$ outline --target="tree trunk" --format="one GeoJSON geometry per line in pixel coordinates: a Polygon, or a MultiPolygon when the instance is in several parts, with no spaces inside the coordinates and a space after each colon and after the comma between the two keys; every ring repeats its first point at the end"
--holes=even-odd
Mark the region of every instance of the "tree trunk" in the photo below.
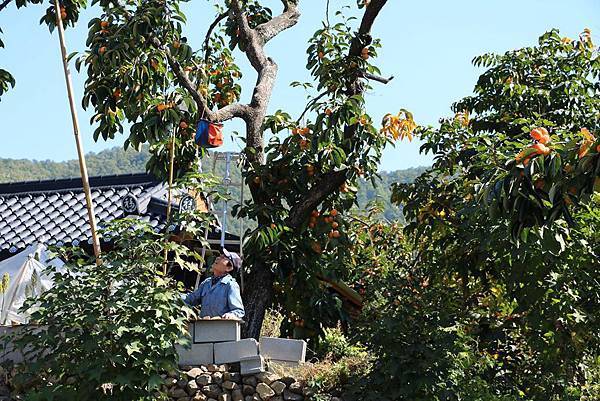
{"type": "Polygon", "coordinates": [[[246,279],[243,298],[246,314],[245,319],[246,323],[243,328],[242,338],[259,338],[263,321],[267,308],[271,306],[273,299],[273,284],[274,278],[273,274],[267,266],[258,259],[252,267],[251,272],[246,279]]]}

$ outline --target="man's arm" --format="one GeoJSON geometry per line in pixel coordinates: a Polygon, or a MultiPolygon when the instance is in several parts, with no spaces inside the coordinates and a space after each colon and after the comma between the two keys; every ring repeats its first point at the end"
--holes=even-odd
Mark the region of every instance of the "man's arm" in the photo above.
{"type": "Polygon", "coordinates": [[[201,305],[202,299],[202,289],[203,285],[200,285],[196,290],[188,294],[187,295],[184,299],[184,301],[187,305],[192,306],[196,306],[201,305]]]}
{"type": "Polygon", "coordinates": [[[245,312],[240,292],[240,287],[235,281],[230,284],[229,288],[228,299],[228,305],[229,311],[223,316],[226,317],[233,316],[240,319],[245,316],[245,312]]]}

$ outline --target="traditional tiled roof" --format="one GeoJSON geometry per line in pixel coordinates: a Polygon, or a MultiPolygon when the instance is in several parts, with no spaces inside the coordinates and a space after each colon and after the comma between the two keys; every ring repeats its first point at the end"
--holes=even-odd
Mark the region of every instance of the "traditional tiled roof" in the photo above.
{"type": "MultiPolygon", "coordinates": [[[[89,226],[85,199],[80,178],[0,184],[0,261],[34,243],[43,243],[49,245],[71,244],[77,246],[91,243],[91,234],[89,226]]],[[[166,218],[167,192],[166,187],[152,176],[147,174],[122,175],[94,177],[89,178],[98,226],[114,219],[124,217],[134,217],[148,222],[157,230],[164,230],[166,218]]],[[[178,202],[174,202],[173,207],[178,208],[178,202]]],[[[211,232],[211,238],[216,234],[211,232]]]]}

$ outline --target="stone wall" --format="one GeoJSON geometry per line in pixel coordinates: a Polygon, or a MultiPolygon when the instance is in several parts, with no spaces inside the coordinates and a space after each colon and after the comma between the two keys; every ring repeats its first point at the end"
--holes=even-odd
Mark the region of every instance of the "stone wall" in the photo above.
{"type": "MultiPolygon", "coordinates": [[[[190,366],[182,367],[181,372],[163,375],[164,382],[163,389],[168,395],[171,400],[180,401],[311,401],[313,394],[312,390],[303,383],[291,376],[281,376],[272,372],[263,372],[256,374],[242,375],[235,366],[221,365],[212,365],[190,366]]],[[[7,374],[0,367],[0,401],[10,401],[20,399],[17,395],[11,393],[10,388],[4,380],[7,374]]],[[[329,401],[343,401],[340,399],[332,396],[329,401]]]]}

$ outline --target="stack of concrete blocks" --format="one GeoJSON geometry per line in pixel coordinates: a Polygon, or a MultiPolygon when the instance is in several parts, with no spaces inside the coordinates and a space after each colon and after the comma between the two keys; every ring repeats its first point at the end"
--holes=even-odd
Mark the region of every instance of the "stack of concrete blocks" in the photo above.
{"type": "Polygon", "coordinates": [[[215,363],[215,345],[223,343],[236,342],[240,340],[241,334],[241,321],[229,319],[204,319],[190,322],[189,327],[190,334],[192,341],[191,347],[186,348],[181,346],[176,346],[179,356],[179,363],[182,365],[206,365],[215,363]]]}
{"type": "Polygon", "coordinates": [[[306,352],[306,342],[302,340],[288,339],[269,337],[260,337],[259,348],[260,355],[268,361],[269,367],[296,367],[305,362],[306,352]]]}
{"type": "Polygon", "coordinates": [[[240,339],[241,327],[241,321],[225,319],[208,319],[191,322],[189,326],[192,339],[191,348],[177,347],[180,364],[194,366],[199,365],[240,363],[240,370],[243,375],[256,374],[265,371],[265,360],[272,366],[296,367],[305,361],[306,349],[306,342],[302,340],[285,339],[270,337],[261,337],[259,342],[253,339],[240,339]]]}

